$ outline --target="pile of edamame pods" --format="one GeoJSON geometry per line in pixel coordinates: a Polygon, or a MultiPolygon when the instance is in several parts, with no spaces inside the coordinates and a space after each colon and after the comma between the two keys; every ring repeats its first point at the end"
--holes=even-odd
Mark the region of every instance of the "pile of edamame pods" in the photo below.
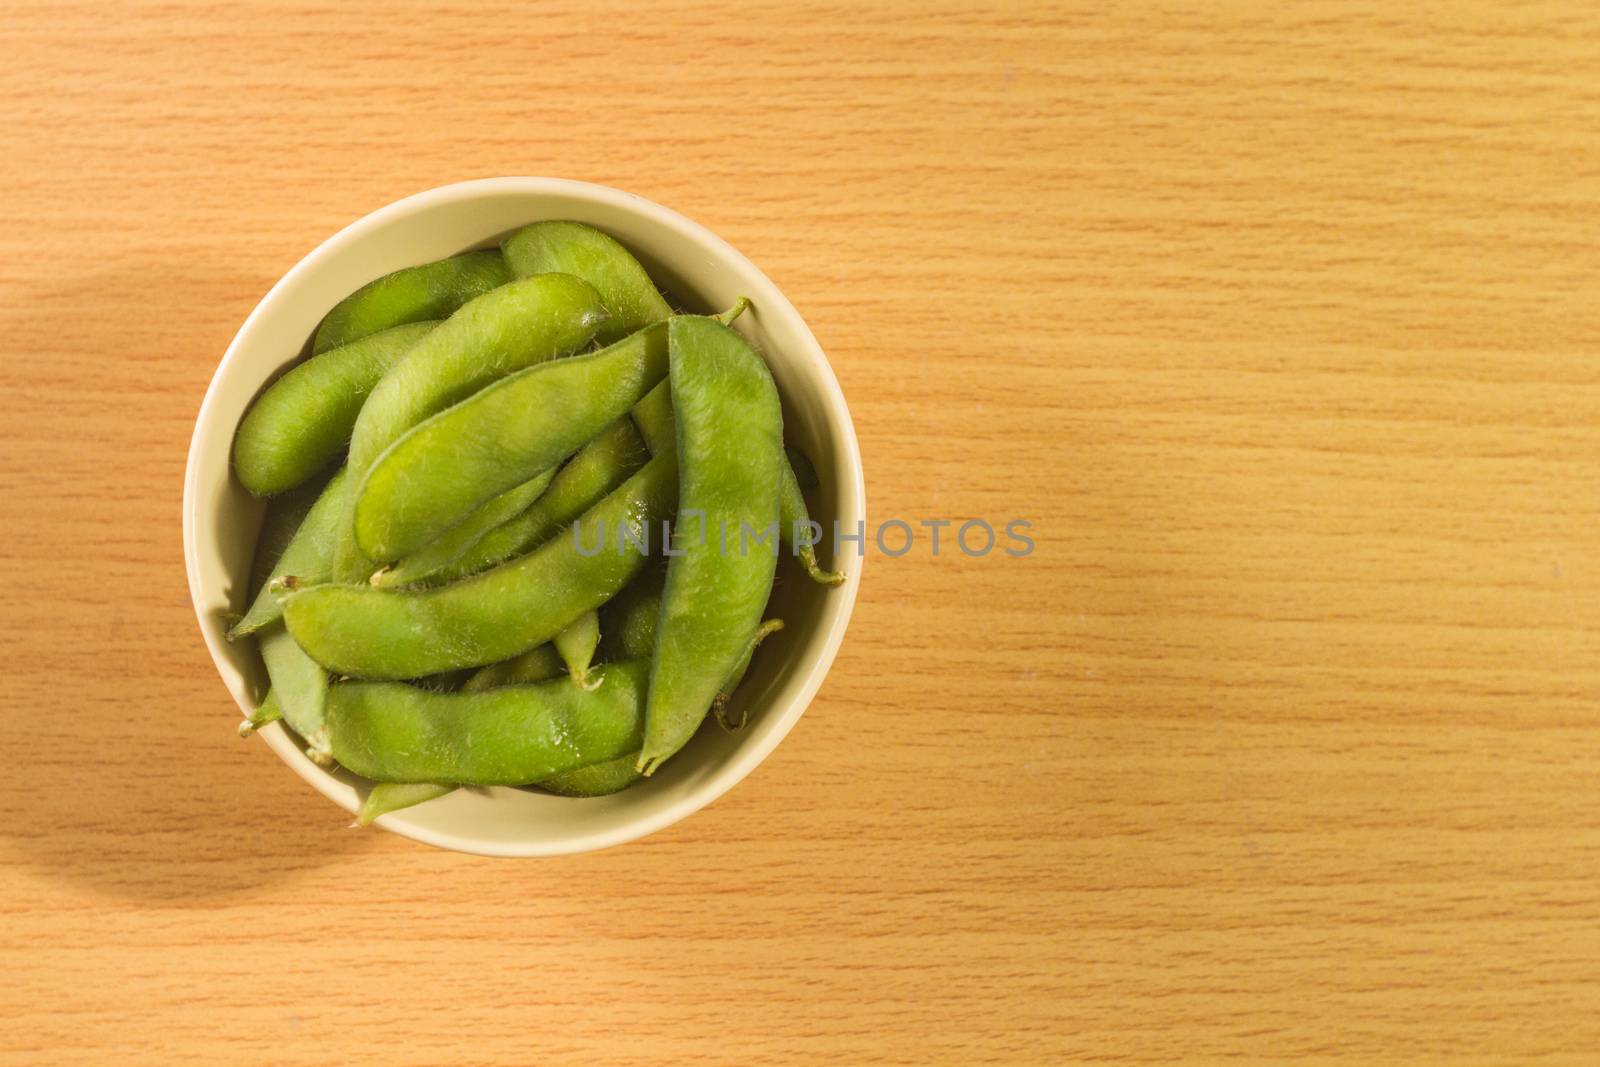
{"type": "Polygon", "coordinates": [[[743,300],[717,317],[677,314],[626,247],[582,223],[549,220],[523,227],[499,246],[393,272],[344,297],[317,328],[310,355],[266,388],[242,418],[233,444],[234,473],[250,493],[271,498],[257,548],[252,601],[228,637],[256,637],[271,686],[242,733],[279,719],[303,739],[309,756],[373,780],[358,822],[472,785],[529,786],[568,796],[599,796],[625,789],[679,751],[740,682],[761,639],[783,624],[764,617],[782,547],[819,583],[842,581],[817,563],[803,490],[816,478],[804,456],[784,447],[779,397],[762,355],[729,324],[749,305],[743,300]]]}

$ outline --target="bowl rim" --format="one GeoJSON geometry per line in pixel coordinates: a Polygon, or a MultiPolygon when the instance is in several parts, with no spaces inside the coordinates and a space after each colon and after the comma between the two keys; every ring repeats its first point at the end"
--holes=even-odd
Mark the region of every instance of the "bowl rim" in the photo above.
{"type": "MultiPolygon", "coordinates": [[[[271,315],[283,292],[318,264],[364,236],[418,210],[499,193],[557,195],[604,204],[623,211],[649,216],[695,246],[709,247],[749,276],[752,302],[759,309],[771,308],[792,318],[815,359],[829,423],[836,428],[847,478],[838,486],[839,512],[866,515],[864,472],[854,423],[832,365],[797,309],[755,263],[708,228],[674,210],[630,192],[590,182],[555,177],[507,176],[473,179],[435,187],[398,199],[349,223],[304,255],[267,290],[234,334],[210,378],[197,415],[186,460],[182,502],[183,552],[192,607],[214,667],[243,714],[250,712],[226,680],[221,633],[207,622],[199,563],[199,473],[203,442],[215,443],[207,424],[215,420],[220,385],[257,321],[271,315]]],[[[714,802],[755,769],[783,740],[810,705],[835,660],[854,608],[866,555],[858,553],[844,583],[832,590],[842,601],[797,690],[766,735],[714,768],[681,799],[644,818],[627,820],[609,829],[560,840],[487,841],[415,824],[394,814],[378,818],[378,826],[422,843],[463,853],[504,858],[550,856],[591,851],[625,843],[669,826],[714,802]]],[[[352,813],[356,810],[341,781],[306,758],[279,723],[259,732],[280,759],[322,794],[352,813]]]]}

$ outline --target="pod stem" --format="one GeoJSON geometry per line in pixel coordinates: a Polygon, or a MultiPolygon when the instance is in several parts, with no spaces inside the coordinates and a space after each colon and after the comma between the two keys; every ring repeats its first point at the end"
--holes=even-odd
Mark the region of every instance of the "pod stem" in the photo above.
{"type": "Polygon", "coordinates": [[[728,326],[752,305],[748,297],[740,296],[730,308],[714,317],[724,326],[728,326]]]}
{"type": "Polygon", "coordinates": [[[841,571],[826,571],[820,565],[813,547],[807,546],[800,550],[798,554],[802,565],[813,580],[819,583],[832,586],[840,584],[845,580],[845,574],[841,571]]]}
{"type": "Polygon", "coordinates": [[[741,730],[748,724],[748,709],[741,709],[737,722],[731,722],[726,708],[729,698],[729,694],[718,694],[713,703],[712,712],[719,726],[726,732],[735,733],[741,730]]]}
{"type": "Polygon", "coordinates": [[[240,723],[237,733],[240,738],[248,738],[270,723],[281,719],[281,713],[276,715],[259,719],[247,719],[240,723]]]}
{"type": "MultiPolygon", "coordinates": [[[[712,702],[712,712],[721,728],[731,733],[739,731],[748,724],[748,709],[741,709],[737,723],[731,723],[727,712],[727,706],[732,694],[732,687],[728,690],[719,692],[712,702]]],[[[756,649],[765,638],[783,629],[785,624],[781,618],[774,618],[765,621],[759,625],[752,638],[749,652],[745,658],[746,667],[756,649]]],[[[734,687],[742,680],[745,668],[741,668],[733,682],[734,687]]]]}
{"type": "Polygon", "coordinates": [[[242,722],[238,728],[239,737],[248,738],[265,726],[273,722],[281,720],[283,716],[282,708],[270,692],[268,696],[256,710],[242,722]]]}

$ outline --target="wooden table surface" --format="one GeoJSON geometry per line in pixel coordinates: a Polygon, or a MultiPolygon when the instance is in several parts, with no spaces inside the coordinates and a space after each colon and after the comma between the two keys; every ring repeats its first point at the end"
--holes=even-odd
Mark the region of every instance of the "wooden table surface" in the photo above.
{"type": "Polygon", "coordinates": [[[881,1064],[1597,1062],[1600,1034],[1600,248],[1600,21],[1592,4],[761,4],[101,4],[75,0],[0,11],[0,562],[0,766],[0,1062],[881,1064]],[[627,847],[551,861],[484,861],[364,831],[233,728],[236,713],[202,646],[184,580],[178,508],[187,442],[207,380],[236,327],[273,281],[324,236],[380,204],[450,180],[520,172],[586,178],[642,193],[706,223],[756,260],[804,313],[835,365],[860,431],[872,519],[1031,519],[1038,545],[1029,558],[873,554],[838,665],[796,731],[744,784],[692,819],[627,847]]]}

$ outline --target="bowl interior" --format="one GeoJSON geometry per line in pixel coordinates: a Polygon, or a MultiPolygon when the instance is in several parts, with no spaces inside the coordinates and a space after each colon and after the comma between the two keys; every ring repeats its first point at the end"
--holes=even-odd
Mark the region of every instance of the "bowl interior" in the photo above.
{"type": "MultiPolygon", "coordinates": [[[[835,519],[848,531],[865,518],[860,460],[847,409],[826,359],[797,312],[753,264],[702,227],[648,201],[603,187],[551,179],[494,179],[435,189],[373,213],[329,240],[287,274],[246,320],[213,379],[196,428],[185,486],[185,541],[191,588],[208,646],[228,688],[244,711],[256,707],[267,684],[253,641],[226,642],[227,615],[244,610],[255,541],[265,508],[230,476],[229,452],[236,423],[261,387],[299,358],[324,313],[346,293],[389,271],[494,243],[527,222],[557,218],[588,222],[616,236],[637,256],[660,286],[691,312],[725,309],[743,294],[754,304],[736,324],[765,353],[783,402],[786,438],[814,460],[821,484],[809,496],[814,518],[828,531],[835,519]]],[[[862,559],[849,552],[836,563],[850,576],[842,586],[830,589],[814,583],[785,555],[767,614],[783,618],[787,627],[763,644],[731,708],[749,715],[745,729],[730,734],[711,722],[652,778],[610,798],[574,799],[515,789],[466,790],[380,820],[389,829],[441,846],[496,855],[549,854],[600,847],[650,832],[701,807],[737,782],[777,744],[809,702],[838,648],[856,592],[862,559]]],[[[355,810],[368,783],[343,771],[327,772],[307,759],[294,736],[276,724],[261,735],[298,773],[348,810],[355,810]]]]}

